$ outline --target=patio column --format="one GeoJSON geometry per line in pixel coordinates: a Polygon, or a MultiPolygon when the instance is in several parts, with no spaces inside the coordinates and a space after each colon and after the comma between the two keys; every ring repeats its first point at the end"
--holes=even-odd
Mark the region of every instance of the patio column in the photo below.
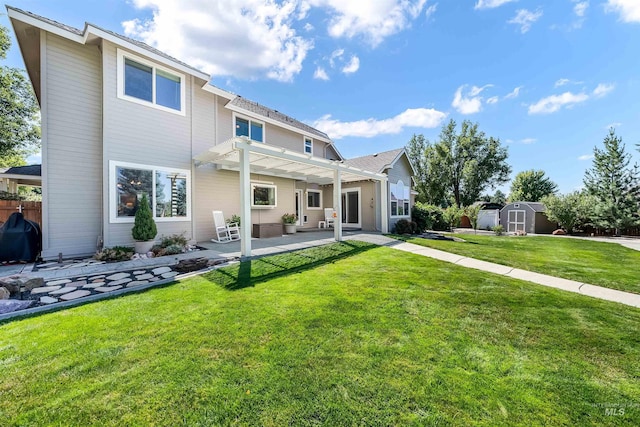
{"type": "Polygon", "coordinates": [[[241,247],[241,257],[251,257],[251,186],[250,177],[250,160],[248,148],[240,148],[239,152],[240,194],[240,213],[241,223],[240,227],[241,247]]]}
{"type": "Polygon", "coordinates": [[[380,179],[380,193],[381,197],[380,201],[381,219],[381,231],[383,234],[388,233],[389,216],[388,197],[388,179],[380,179]]]}
{"type": "Polygon", "coordinates": [[[342,217],[341,194],[341,171],[337,168],[334,172],[334,178],[333,189],[334,187],[333,200],[334,210],[337,216],[334,221],[334,235],[337,242],[342,241],[342,227],[341,223],[342,217]]]}

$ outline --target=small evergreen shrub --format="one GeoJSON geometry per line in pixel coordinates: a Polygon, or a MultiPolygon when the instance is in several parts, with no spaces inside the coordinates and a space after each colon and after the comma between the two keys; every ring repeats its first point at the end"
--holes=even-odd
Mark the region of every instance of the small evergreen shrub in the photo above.
{"type": "Polygon", "coordinates": [[[492,228],[492,229],[495,234],[495,235],[500,236],[504,234],[504,227],[501,225],[497,225],[493,227],[492,228]]]}
{"type": "Polygon", "coordinates": [[[134,226],[132,230],[132,236],[135,241],[148,241],[154,239],[157,234],[157,228],[153,218],[148,199],[146,194],[144,194],[139,202],[135,215],[135,219],[134,226]]]}
{"type": "Polygon", "coordinates": [[[184,246],[183,246],[175,244],[167,247],[163,249],[163,255],[172,255],[179,254],[184,252],[184,246]]]}

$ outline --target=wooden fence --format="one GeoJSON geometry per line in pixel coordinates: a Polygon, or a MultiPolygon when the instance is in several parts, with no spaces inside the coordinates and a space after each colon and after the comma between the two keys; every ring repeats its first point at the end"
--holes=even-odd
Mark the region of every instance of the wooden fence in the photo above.
{"type": "Polygon", "coordinates": [[[0,224],[4,223],[12,213],[19,212],[20,205],[22,208],[22,212],[26,220],[27,219],[36,222],[40,225],[42,224],[42,202],[34,202],[6,200],[0,200],[0,224]]]}

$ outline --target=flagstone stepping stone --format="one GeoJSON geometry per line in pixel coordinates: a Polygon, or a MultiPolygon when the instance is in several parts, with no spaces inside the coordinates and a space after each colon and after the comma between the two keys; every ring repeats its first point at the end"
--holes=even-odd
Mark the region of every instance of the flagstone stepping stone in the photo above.
{"type": "Polygon", "coordinates": [[[48,296],[45,296],[40,298],[40,303],[44,304],[48,304],[57,303],[59,299],[48,296]]]}
{"type": "Polygon", "coordinates": [[[77,286],[75,287],[83,286],[87,284],[87,281],[85,280],[78,280],[80,281],[76,281],[66,285],[69,286],[77,286]]]}
{"type": "Polygon", "coordinates": [[[108,286],[114,286],[123,285],[132,281],[132,279],[130,278],[126,278],[122,279],[109,282],[107,285],[108,286]]]}
{"type": "Polygon", "coordinates": [[[105,275],[98,275],[96,276],[92,276],[87,279],[90,281],[91,281],[99,279],[104,279],[105,277],[105,275]]]}
{"type": "Polygon", "coordinates": [[[178,272],[174,271],[168,271],[170,272],[163,273],[161,276],[166,279],[173,277],[174,277],[179,274],[178,272]]]}
{"type": "Polygon", "coordinates": [[[35,302],[32,300],[16,300],[10,299],[8,300],[0,300],[0,314],[4,314],[27,308],[31,306],[35,302]]]}
{"type": "Polygon", "coordinates": [[[91,291],[87,290],[76,290],[76,291],[62,295],[60,298],[61,299],[65,301],[68,301],[84,297],[90,295],[91,295],[91,291]]]}
{"type": "Polygon", "coordinates": [[[115,281],[129,277],[131,275],[128,273],[117,273],[110,276],[106,277],[107,280],[115,281]]]}
{"type": "Polygon", "coordinates": [[[158,277],[153,277],[149,279],[148,278],[149,282],[154,282],[160,280],[160,278],[158,277]]]}
{"type": "Polygon", "coordinates": [[[99,278],[101,279],[97,279],[90,281],[93,283],[104,283],[105,281],[105,279],[103,278],[99,278]]]}
{"type": "Polygon", "coordinates": [[[155,276],[152,274],[141,274],[143,275],[138,275],[136,276],[136,280],[146,280],[151,278],[155,276]]]}
{"type": "Polygon", "coordinates": [[[60,279],[62,280],[58,280],[47,282],[46,286],[51,286],[64,285],[71,282],[71,280],[67,279],[60,279]]]}
{"type": "Polygon", "coordinates": [[[31,290],[31,294],[39,294],[48,293],[54,291],[55,291],[61,288],[61,286],[47,286],[43,287],[35,288],[31,290]]]}
{"type": "Polygon", "coordinates": [[[98,282],[100,283],[96,283],[86,284],[81,287],[84,289],[94,289],[99,287],[104,286],[104,283],[102,282],[98,282]]]}
{"type": "Polygon", "coordinates": [[[152,273],[157,276],[167,272],[171,271],[171,268],[169,267],[160,267],[152,270],[152,273]]]}
{"type": "Polygon", "coordinates": [[[128,288],[143,285],[151,283],[147,280],[137,280],[129,283],[128,283],[126,287],[128,288]]]}
{"type": "Polygon", "coordinates": [[[49,295],[60,295],[71,292],[75,291],[78,288],[74,286],[68,286],[51,292],[50,291],[49,295]]]}
{"type": "Polygon", "coordinates": [[[103,293],[110,292],[117,290],[122,288],[122,286],[109,286],[107,287],[98,287],[94,289],[95,291],[103,293]]]}
{"type": "Polygon", "coordinates": [[[144,270],[137,270],[139,271],[135,271],[131,274],[138,276],[136,275],[141,275],[146,273],[146,271],[144,270]]]}

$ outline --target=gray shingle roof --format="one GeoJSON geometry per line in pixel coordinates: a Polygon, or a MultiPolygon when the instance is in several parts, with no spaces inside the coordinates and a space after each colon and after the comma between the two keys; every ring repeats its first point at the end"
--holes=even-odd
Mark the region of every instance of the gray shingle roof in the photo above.
{"type": "Polygon", "coordinates": [[[29,166],[24,166],[12,167],[8,169],[3,173],[7,174],[20,175],[37,176],[41,176],[41,165],[27,165],[29,166]]]}
{"type": "Polygon", "coordinates": [[[372,171],[380,173],[393,162],[404,149],[404,148],[397,149],[369,155],[345,160],[345,164],[359,169],[372,171]]]}
{"type": "Polygon", "coordinates": [[[511,202],[504,207],[511,206],[514,204],[525,205],[529,206],[533,211],[538,212],[544,212],[546,211],[546,207],[543,203],[537,202],[525,202],[518,201],[514,202],[511,202]]]}
{"type": "Polygon", "coordinates": [[[235,97],[229,104],[235,106],[247,111],[266,117],[302,130],[310,134],[318,136],[327,139],[329,139],[328,135],[306,124],[299,121],[276,110],[271,109],[258,103],[239,96],[235,97]]]}

